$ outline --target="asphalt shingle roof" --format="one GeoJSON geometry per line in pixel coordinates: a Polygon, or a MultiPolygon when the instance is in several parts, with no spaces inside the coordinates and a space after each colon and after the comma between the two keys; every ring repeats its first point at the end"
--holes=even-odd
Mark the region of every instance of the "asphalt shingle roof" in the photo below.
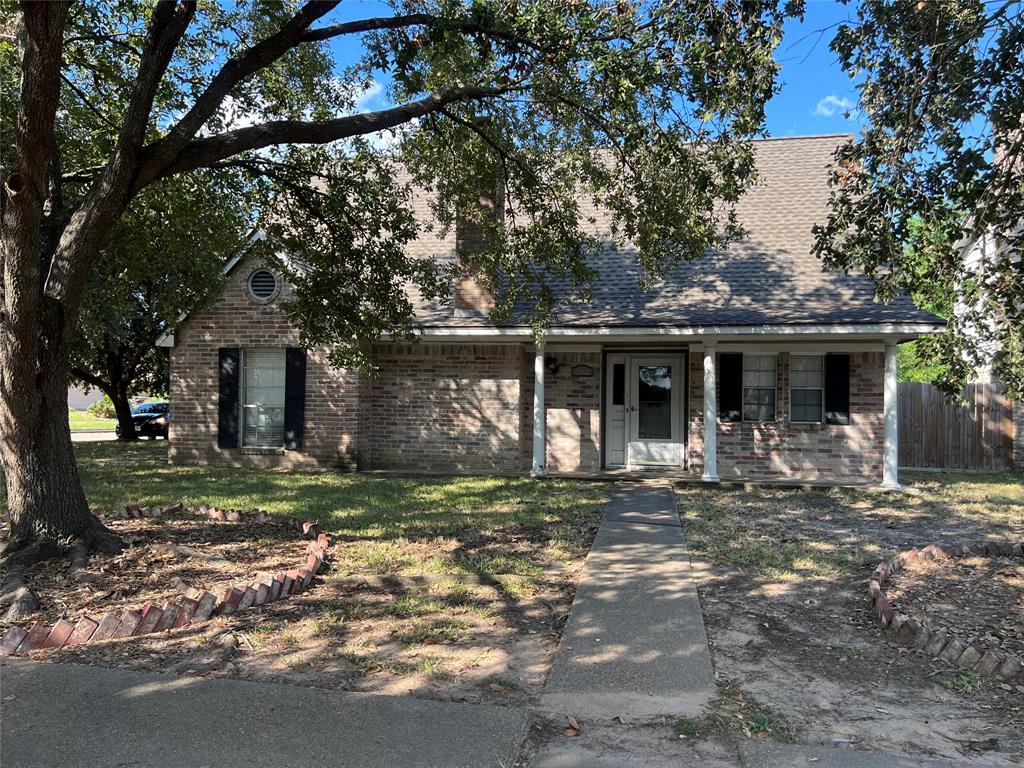
{"type": "MultiPolygon", "coordinates": [[[[727,249],[681,265],[645,290],[640,283],[642,272],[630,250],[608,251],[598,258],[592,301],[562,306],[554,327],[620,326],[681,327],[716,325],[916,323],[941,323],[940,318],[916,308],[907,296],[886,304],[875,303],[873,282],[863,275],[826,271],[812,252],[814,224],[826,221],[828,197],[828,174],[835,148],[849,137],[840,135],[763,140],[754,143],[760,181],[745,193],[737,205],[737,216],[747,235],[727,249]]],[[[421,324],[432,326],[443,325],[473,326],[482,324],[481,319],[452,317],[451,309],[421,306],[418,313],[421,324]]],[[[522,306],[507,325],[521,325],[527,312],[522,306]]]]}

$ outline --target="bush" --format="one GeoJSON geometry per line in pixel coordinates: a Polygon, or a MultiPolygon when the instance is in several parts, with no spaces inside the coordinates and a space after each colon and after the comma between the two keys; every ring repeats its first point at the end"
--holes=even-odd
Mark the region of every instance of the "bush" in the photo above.
{"type": "Polygon", "coordinates": [[[86,410],[96,418],[115,418],[116,414],[114,406],[109,396],[104,395],[103,398],[91,404],[86,410]]]}

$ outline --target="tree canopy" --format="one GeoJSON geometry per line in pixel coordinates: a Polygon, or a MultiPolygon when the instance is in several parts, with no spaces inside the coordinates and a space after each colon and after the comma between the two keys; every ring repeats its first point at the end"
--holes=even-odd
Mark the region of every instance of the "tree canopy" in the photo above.
{"type": "Polygon", "coordinates": [[[858,84],[860,116],[866,124],[859,138],[839,152],[829,220],[818,231],[818,252],[829,267],[860,268],[876,280],[883,300],[905,290],[923,307],[947,317],[950,332],[917,344],[932,364],[945,364],[938,383],[957,394],[978,365],[992,364],[997,375],[1019,396],[1024,394],[1024,261],[1021,254],[1024,212],[1024,10],[1018,2],[981,2],[977,0],[861,0],[854,21],[840,25],[831,44],[843,67],[858,84]]]}
{"type": "Polygon", "coordinates": [[[0,160],[4,169],[0,239],[4,278],[0,352],[0,443],[12,520],[12,548],[34,541],[102,540],[102,525],[90,518],[74,465],[66,419],[66,388],[75,334],[94,274],[109,274],[119,248],[108,248],[127,212],[141,212],[139,196],[175,195],[173,184],[198,173],[218,184],[257,192],[253,218],[272,231],[284,265],[303,264],[290,272],[298,290],[290,310],[308,341],[332,345],[339,361],[359,360],[361,342],[410,333],[410,306],[404,289],[412,282],[428,297],[446,298],[447,277],[426,261],[411,259],[402,246],[415,234],[406,185],[392,170],[399,163],[412,183],[434,191],[433,226],[450,228],[459,216],[479,215],[481,190],[493,193],[502,214],[482,221],[492,246],[472,256],[481,275],[503,274],[506,303],[528,294],[541,320],[554,310],[549,282],[567,279],[585,294],[593,240],[577,198],[581,191],[612,211],[614,243],[635,242],[640,262],[652,275],[738,233],[729,206],[754,176],[749,139],[764,131],[764,104],[775,91],[778,67],[772,58],[786,14],[800,12],[801,3],[766,0],[635,2],[609,0],[394,0],[386,16],[355,18],[338,1],[213,3],[141,0],[20,3],[4,0],[0,44],[0,160]],[[375,79],[385,84],[388,107],[366,110],[359,100],[375,79]],[[344,67],[334,59],[339,38],[359,50],[344,67]]]}
{"type": "Polygon", "coordinates": [[[99,389],[112,399],[121,429],[121,439],[134,439],[129,398],[142,393],[167,393],[169,371],[167,350],[156,345],[162,334],[172,331],[182,315],[193,311],[220,293],[225,262],[245,246],[252,226],[253,188],[219,183],[232,180],[206,173],[198,173],[173,178],[143,191],[134,199],[114,229],[89,279],[73,344],[70,370],[72,378],[87,386],[99,389]]]}

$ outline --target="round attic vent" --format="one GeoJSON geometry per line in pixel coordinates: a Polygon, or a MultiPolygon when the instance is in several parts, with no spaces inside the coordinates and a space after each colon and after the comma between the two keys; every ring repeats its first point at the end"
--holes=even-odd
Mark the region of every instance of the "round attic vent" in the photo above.
{"type": "Polygon", "coordinates": [[[277,290],[277,278],[273,273],[265,269],[261,269],[254,272],[249,279],[249,286],[251,294],[256,298],[260,300],[267,300],[274,296],[277,290]]]}

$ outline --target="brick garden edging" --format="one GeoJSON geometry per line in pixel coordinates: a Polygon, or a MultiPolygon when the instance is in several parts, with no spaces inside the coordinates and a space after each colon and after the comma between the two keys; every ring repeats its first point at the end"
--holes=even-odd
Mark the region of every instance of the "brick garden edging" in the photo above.
{"type": "Polygon", "coordinates": [[[972,555],[1018,557],[1024,556],[1024,544],[994,543],[987,542],[968,546],[956,545],[931,545],[919,550],[911,549],[879,564],[870,578],[869,591],[874,611],[884,627],[893,632],[901,643],[961,669],[984,676],[997,678],[1009,684],[1024,685],[1024,663],[1014,654],[1006,654],[978,643],[970,643],[940,630],[934,630],[895,610],[885,593],[884,587],[890,577],[912,562],[942,558],[956,558],[972,555]]]}
{"type": "Polygon", "coordinates": [[[311,540],[305,562],[297,567],[243,586],[229,586],[219,599],[211,591],[193,590],[177,602],[167,602],[161,607],[148,602],[138,607],[116,612],[108,612],[98,617],[83,617],[74,623],[61,618],[51,627],[39,621],[27,629],[17,625],[11,626],[0,640],[0,655],[6,655],[144,635],[196,624],[217,615],[226,615],[298,594],[310,586],[316,574],[322,569],[330,543],[330,538],[317,523],[290,518],[282,520],[258,509],[248,512],[210,508],[205,506],[187,507],[179,502],[163,508],[129,506],[109,516],[116,518],[133,518],[156,517],[184,512],[217,521],[234,522],[256,522],[284,526],[295,530],[311,540]]]}

